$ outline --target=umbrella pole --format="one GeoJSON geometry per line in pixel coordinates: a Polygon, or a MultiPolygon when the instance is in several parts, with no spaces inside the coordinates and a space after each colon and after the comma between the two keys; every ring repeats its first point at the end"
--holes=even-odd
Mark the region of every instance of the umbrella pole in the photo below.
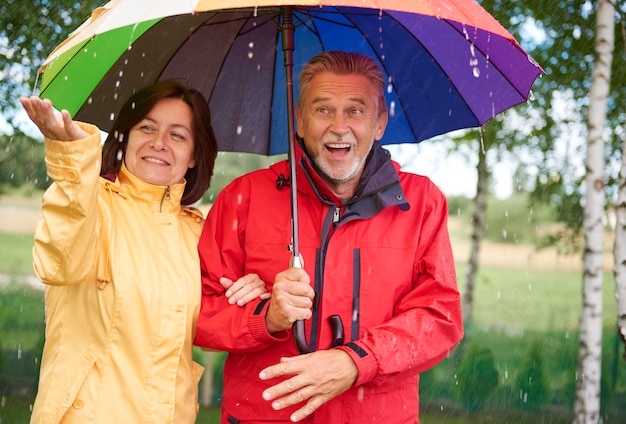
{"type": "Polygon", "coordinates": [[[286,72],[287,112],[288,116],[288,152],[290,168],[290,187],[292,219],[292,252],[291,267],[302,268],[301,259],[299,249],[298,218],[296,174],[295,141],[294,118],[293,70],[294,30],[291,7],[284,7],[282,10],[282,46],[284,54],[284,65],[286,72]]]}
{"type": "MultiPolygon", "coordinates": [[[[284,64],[286,75],[287,108],[288,120],[288,153],[290,169],[290,184],[292,227],[292,248],[291,267],[299,268],[303,268],[302,261],[299,250],[298,217],[297,198],[296,169],[294,119],[293,68],[294,33],[295,29],[293,24],[292,7],[282,7],[282,24],[281,28],[282,38],[282,45],[284,56],[284,64]]],[[[296,348],[300,354],[313,352],[306,339],[304,321],[300,320],[293,323],[293,331],[296,348]]]]}

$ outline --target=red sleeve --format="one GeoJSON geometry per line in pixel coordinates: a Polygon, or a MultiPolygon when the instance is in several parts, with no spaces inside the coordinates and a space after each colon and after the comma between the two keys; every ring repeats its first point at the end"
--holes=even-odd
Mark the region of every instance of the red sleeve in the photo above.
{"type": "Polygon", "coordinates": [[[242,307],[229,304],[224,289],[219,282],[219,278],[223,276],[235,280],[244,275],[245,265],[244,242],[249,202],[250,179],[244,177],[236,180],[223,190],[210,210],[199,243],[199,249],[202,281],[202,298],[200,314],[198,318],[196,334],[194,343],[201,347],[232,352],[251,351],[261,350],[278,341],[284,340],[289,337],[288,333],[281,334],[279,339],[267,331],[265,323],[268,301],[255,300],[242,307]]]}

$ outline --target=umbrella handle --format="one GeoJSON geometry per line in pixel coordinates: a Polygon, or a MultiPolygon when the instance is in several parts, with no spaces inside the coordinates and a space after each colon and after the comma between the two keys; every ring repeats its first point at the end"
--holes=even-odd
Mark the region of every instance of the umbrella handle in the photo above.
{"type": "MultiPolygon", "coordinates": [[[[298,320],[293,323],[292,328],[294,335],[294,340],[297,350],[300,354],[311,353],[312,351],[306,339],[305,325],[303,320],[298,320]]],[[[303,263],[302,258],[299,254],[297,257],[294,253],[291,258],[290,262],[290,266],[294,268],[298,268],[303,269],[303,263]]]]}

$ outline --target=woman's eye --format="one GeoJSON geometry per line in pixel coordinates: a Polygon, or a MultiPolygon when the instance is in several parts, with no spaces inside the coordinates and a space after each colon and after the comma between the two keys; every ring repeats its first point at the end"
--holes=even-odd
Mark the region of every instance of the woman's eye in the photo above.
{"type": "Polygon", "coordinates": [[[172,133],[171,136],[173,139],[178,140],[184,140],[185,137],[181,134],[177,133],[172,133]]]}

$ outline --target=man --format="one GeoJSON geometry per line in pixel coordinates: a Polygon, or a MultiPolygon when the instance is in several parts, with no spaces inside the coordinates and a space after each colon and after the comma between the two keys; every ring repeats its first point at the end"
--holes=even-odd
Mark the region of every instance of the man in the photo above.
{"type": "Polygon", "coordinates": [[[297,103],[299,236],[304,268],[287,268],[291,233],[287,161],[244,175],[223,190],[209,214],[199,247],[203,276],[203,299],[196,337],[197,345],[229,351],[224,370],[223,423],[293,422],[348,423],[378,422],[393,423],[418,423],[418,375],[441,361],[462,338],[462,318],[453,258],[447,228],[447,204],[444,195],[425,177],[401,172],[379,143],[387,123],[383,76],[376,62],[364,55],[342,52],[325,52],[312,59],[300,75],[300,95],[297,103]],[[250,272],[259,273],[273,295],[270,300],[254,301],[242,308],[226,308],[227,298],[218,278],[224,276],[233,279],[250,272]],[[291,329],[296,320],[305,320],[305,332],[313,353],[298,356],[291,329]]]}

